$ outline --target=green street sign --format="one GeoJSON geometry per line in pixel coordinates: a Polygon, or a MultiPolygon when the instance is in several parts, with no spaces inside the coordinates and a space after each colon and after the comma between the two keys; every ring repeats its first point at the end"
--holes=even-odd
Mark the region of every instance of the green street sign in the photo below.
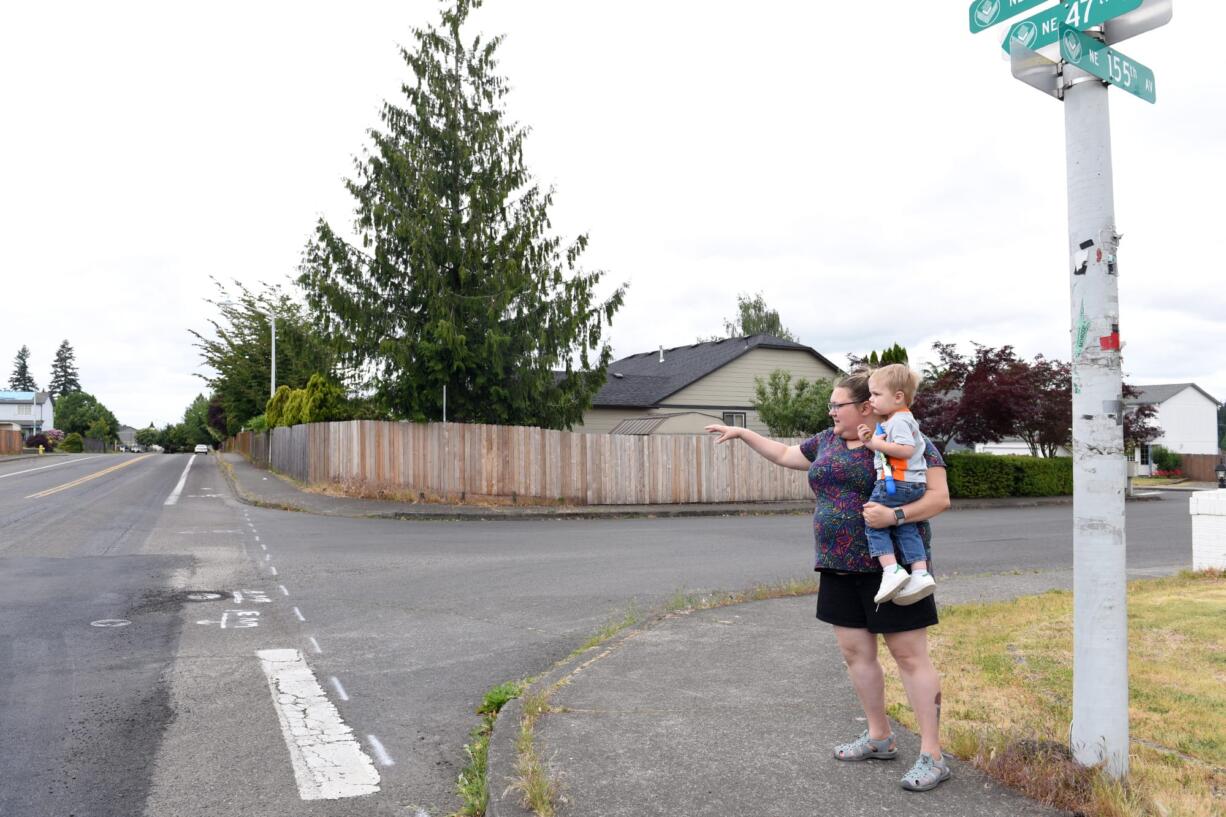
{"type": "Polygon", "coordinates": [[[970,29],[971,33],[977,33],[1044,3],[1051,0],[976,0],[969,7],[970,29]]]}
{"type": "Polygon", "coordinates": [[[1016,39],[1027,48],[1034,51],[1057,42],[1061,26],[1083,29],[1101,24],[1113,18],[1135,10],[1142,4],[1142,0],[1063,0],[1062,4],[1032,16],[1011,26],[1008,34],[1002,43],[1002,49],[1008,53],[1010,40],[1016,39]]]}
{"type": "Polygon", "coordinates": [[[1062,58],[1069,63],[1150,103],[1156,103],[1155,77],[1153,71],[1100,42],[1072,28],[1062,26],[1059,39],[1062,58]]]}

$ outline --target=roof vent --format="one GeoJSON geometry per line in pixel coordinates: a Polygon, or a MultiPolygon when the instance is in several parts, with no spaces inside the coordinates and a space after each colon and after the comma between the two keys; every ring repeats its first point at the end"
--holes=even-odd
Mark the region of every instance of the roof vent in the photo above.
{"type": "Polygon", "coordinates": [[[612,376],[620,379],[624,378],[624,374],[615,372],[611,374],[613,375],[612,376]]]}
{"type": "Polygon", "coordinates": [[[659,363],[664,363],[664,347],[661,345],[659,348],[659,363]]]}

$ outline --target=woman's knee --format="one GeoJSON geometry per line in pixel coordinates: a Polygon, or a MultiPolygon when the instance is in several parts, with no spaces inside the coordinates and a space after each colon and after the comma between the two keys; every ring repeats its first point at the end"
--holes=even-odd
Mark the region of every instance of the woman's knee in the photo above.
{"type": "Polygon", "coordinates": [[[934,671],[928,651],[925,631],[912,631],[904,633],[892,634],[886,637],[887,646],[900,671],[908,674],[917,672],[934,671]]]}
{"type": "Polygon", "coordinates": [[[844,659],[849,666],[854,667],[877,662],[877,646],[876,637],[866,630],[860,630],[836,627],[836,639],[844,659]]]}

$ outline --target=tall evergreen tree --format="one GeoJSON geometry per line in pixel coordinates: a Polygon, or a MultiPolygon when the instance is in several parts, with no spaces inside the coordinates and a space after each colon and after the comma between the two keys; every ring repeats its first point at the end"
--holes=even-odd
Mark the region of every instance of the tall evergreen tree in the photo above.
{"type": "Polygon", "coordinates": [[[55,397],[81,390],[77,369],[75,365],[75,352],[66,338],[58,348],[52,365],[50,382],[47,390],[55,397]]]}
{"type": "Polygon", "coordinates": [[[9,380],[9,388],[15,391],[37,391],[38,387],[29,370],[29,361],[30,351],[27,346],[23,345],[18,352],[14,361],[14,368],[9,380]]]}
{"type": "Polygon", "coordinates": [[[582,271],[577,264],[589,240],[583,234],[567,246],[551,233],[548,213],[554,194],[535,185],[522,155],[527,130],[504,118],[505,79],[497,74],[496,52],[503,38],[465,40],[460,32],[481,0],[458,0],[443,12],[439,25],[413,31],[415,46],[401,52],[412,76],[404,86],[404,105],[385,103],[381,116],[383,129],[368,132],[374,146],[355,164],[356,176],[346,184],[355,201],[356,245],[348,243],[322,219],[304,253],[299,281],[323,328],[380,403],[394,414],[414,420],[441,419],[445,387],[448,420],[568,428],[579,421],[603,381],[613,354],[601,334],[625,299],[623,285],[601,302],[595,293],[604,273],[582,271]]]}

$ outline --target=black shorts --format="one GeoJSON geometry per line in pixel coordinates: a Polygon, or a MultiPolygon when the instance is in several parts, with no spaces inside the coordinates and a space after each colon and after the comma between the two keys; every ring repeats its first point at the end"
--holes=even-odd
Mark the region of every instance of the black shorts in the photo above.
{"type": "Polygon", "coordinates": [[[840,574],[823,570],[820,575],[816,614],[817,619],[836,626],[866,630],[875,634],[901,632],[925,628],[938,624],[937,610],[934,596],[930,596],[912,605],[902,606],[889,602],[877,606],[873,599],[880,587],[881,572],[840,574]]]}

